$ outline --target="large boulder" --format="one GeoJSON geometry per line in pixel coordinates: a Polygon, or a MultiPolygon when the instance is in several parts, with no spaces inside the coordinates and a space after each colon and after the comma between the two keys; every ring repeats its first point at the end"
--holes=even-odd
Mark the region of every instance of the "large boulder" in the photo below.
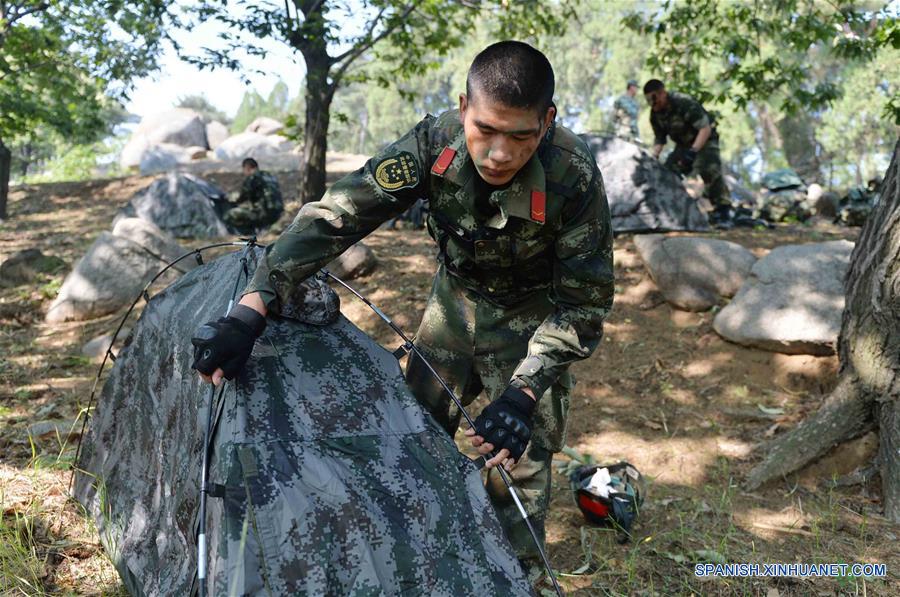
{"type": "Polygon", "coordinates": [[[712,308],[724,297],[729,298],[736,294],[749,274],[756,258],[749,250],[735,243],[717,239],[690,237],[671,237],[656,234],[635,237],[634,241],[651,276],[667,301],[676,308],[689,311],[702,311],[712,308]]]}
{"type": "Polygon", "coordinates": [[[140,174],[145,175],[168,171],[176,169],[180,165],[191,162],[191,154],[188,148],[177,145],[165,143],[148,146],[141,155],[139,167],[140,174]]]}
{"type": "Polygon", "coordinates": [[[245,128],[245,132],[253,132],[265,135],[272,135],[280,133],[284,129],[284,124],[274,119],[264,116],[260,116],[255,119],[245,128]]]}
{"type": "MultiPolygon", "coordinates": [[[[146,251],[161,261],[167,263],[175,261],[187,252],[172,236],[166,233],[150,221],[136,217],[134,218],[121,218],[115,221],[112,231],[113,235],[128,239],[139,245],[146,251]]],[[[184,259],[172,266],[179,271],[186,272],[195,267],[197,262],[193,259],[184,259]]]]}
{"type": "Polygon", "coordinates": [[[65,279],[56,298],[51,304],[45,319],[50,323],[91,319],[112,313],[131,303],[145,285],[166,264],[144,249],[141,245],[126,238],[103,231],[65,279]]]}
{"type": "Polygon", "coordinates": [[[844,304],[843,280],[849,266],[853,243],[844,240],[777,247],[752,267],[750,277],[731,302],[714,318],[713,327],[724,338],[739,344],[783,353],[824,355],[833,354],[839,331],[844,304]]]}
{"type": "Polygon", "coordinates": [[[616,137],[593,135],[582,135],[594,155],[603,177],[610,208],[613,232],[684,231],[708,231],[708,221],[684,187],[680,178],[638,146],[616,137]]]}
{"type": "Polygon", "coordinates": [[[378,261],[372,249],[363,243],[358,242],[343,253],[337,258],[327,265],[327,269],[340,279],[349,280],[365,276],[373,272],[378,265],[378,261]]]}
{"type": "MultiPolygon", "coordinates": [[[[475,465],[457,450],[452,438],[421,407],[408,388],[396,359],[338,312],[333,290],[313,279],[295,289],[300,302],[289,300],[291,316],[272,318],[243,371],[218,394],[209,449],[211,493],[206,514],[210,595],[530,595],[531,589],[500,526],[475,465]]],[[[190,367],[194,350],[187,338],[198,323],[221,317],[241,268],[238,255],[227,255],[191,272],[149,301],[103,387],[75,471],[75,495],[96,523],[98,534],[130,595],[187,595],[196,587],[198,500],[210,390],[190,367]]],[[[262,251],[251,253],[247,265],[252,275],[262,251]]]]}
{"type": "Polygon", "coordinates": [[[294,146],[286,138],[276,135],[265,135],[254,132],[245,132],[230,137],[220,144],[215,150],[215,156],[220,160],[241,160],[248,157],[258,159],[290,152],[294,146]]]}
{"type": "Polygon", "coordinates": [[[230,232],[216,210],[216,203],[225,199],[225,195],[220,189],[198,177],[184,173],[170,172],[134,195],[120,211],[115,221],[127,217],[137,217],[148,221],[177,238],[206,238],[228,236],[230,232]]]}
{"type": "Polygon", "coordinates": [[[184,147],[199,146],[204,148],[208,147],[206,135],[206,126],[201,115],[193,110],[182,108],[176,108],[164,112],[145,117],[136,129],[120,155],[120,166],[127,168],[140,166],[144,153],[150,148],[159,144],[170,144],[184,147]]]}
{"type": "Polygon", "coordinates": [[[230,133],[228,127],[224,124],[218,121],[211,121],[206,126],[206,130],[207,142],[210,149],[214,150],[229,137],[230,133]]]}

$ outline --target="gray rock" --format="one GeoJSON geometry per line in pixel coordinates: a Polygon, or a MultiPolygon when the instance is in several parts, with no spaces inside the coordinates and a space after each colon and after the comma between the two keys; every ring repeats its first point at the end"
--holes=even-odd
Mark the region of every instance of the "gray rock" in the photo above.
{"type": "Polygon", "coordinates": [[[126,168],[140,166],[144,154],[150,147],[160,144],[170,144],[186,147],[195,146],[208,147],[206,136],[206,126],[201,115],[193,110],[182,108],[176,108],[144,118],[136,129],[120,156],[120,164],[126,168]]]}
{"type": "Polygon", "coordinates": [[[843,281],[849,266],[853,243],[845,240],[777,247],[753,266],[750,277],[731,302],[714,319],[713,326],[716,332],[726,339],[739,344],[783,353],[824,355],[833,354],[840,328],[844,301],[843,281]]]}
{"type": "MultiPolygon", "coordinates": [[[[82,346],[81,353],[84,356],[89,358],[98,363],[102,361],[108,349],[113,338],[113,331],[93,338],[82,346]]],[[[117,345],[121,345],[127,337],[130,332],[130,328],[123,328],[119,333],[116,339],[117,345]]]]}
{"type": "Polygon", "coordinates": [[[90,319],[113,313],[131,303],[144,286],[165,264],[135,242],[104,231],[94,242],[63,282],[58,295],[51,305],[45,318],[48,323],[90,319]]]}
{"type": "MultiPolygon", "coordinates": [[[[182,246],[170,235],[163,231],[151,222],[140,218],[122,218],[116,220],[112,231],[113,235],[125,238],[139,245],[159,260],[167,263],[174,261],[189,251],[182,246]]],[[[172,266],[182,272],[187,272],[197,266],[195,259],[187,258],[172,266]]]]}
{"type": "Polygon", "coordinates": [[[721,298],[734,296],[747,278],[756,259],[752,253],[742,246],[732,242],[717,239],[690,237],[671,237],[656,234],[635,237],[634,241],[651,276],[667,301],[676,308],[689,311],[704,311],[719,303],[721,298]]]}
{"type": "Polygon", "coordinates": [[[378,260],[371,248],[361,242],[358,242],[329,264],[326,268],[336,276],[342,279],[349,280],[368,275],[374,271],[378,264],[378,260]]]}
{"type": "Polygon", "coordinates": [[[156,180],[131,198],[128,204],[121,209],[114,222],[127,217],[138,217],[148,221],[177,238],[205,238],[226,236],[230,234],[228,229],[217,213],[214,201],[224,199],[225,195],[220,189],[193,175],[182,173],[170,172],[169,174],[156,180]]]}
{"type": "Polygon", "coordinates": [[[613,231],[618,232],[676,231],[699,231],[708,230],[708,221],[683,186],[681,179],[638,146],[618,138],[594,135],[582,135],[594,155],[603,177],[611,213],[613,231]]]}
{"type": "Polygon", "coordinates": [[[76,420],[51,419],[37,422],[28,427],[28,434],[35,440],[55,440],[64,441],[80,436],[81,426],[76,420]]]}
{"type": "Polygon", "coordinates": [[[220,144],[214,152],[217,159],[222,160],[242,160],[248,157],[258,159],[290,152],[293,146],[286,138],[276,135],[264,135],[254,132],[245,132],[230,137],[220,144]]]}
{"type": "Polygon", "coordinates": [[[45,256],[40,250],[32,248],[23,250],[13,254],[7,259],[0,263],[0,287],[9,287],[34,281],[39,273],[51,273],[59,269],[64,263],[60,258],[49,256],[45,256]]]}
{"type": "Polygon", "coordinates": [[[253,132],[265,135],[272,135],[280,133],[284,129],[284,124],[274,119],[268,117],[260,116],[254,120],[245,128],[245,132],[253,132]]]}
{"type": "Polygon", "coordinates": [[[228,127],[219,121],[211,121],[206,126],[206,130],[207,142],[210,149],[214,150],[229,137],[230,133],[228,127]]]}
{"type": "Polygon", "coordinates": [[[820,216],[829,220],[834,220],[840,211],[840,199],[837,193],[831,191],[827,191],[822,193],[820,197],[813,203],[815,215],[820,216]]]}
{"type": "Polygon", "coordinates": [[[146,175],[174,170],[179,166],[190,162],[192,158],[191,152],[186,148],[178,145],[163,143],[148,146],[141,155],[139,167],[140,174],[146,175]]]}

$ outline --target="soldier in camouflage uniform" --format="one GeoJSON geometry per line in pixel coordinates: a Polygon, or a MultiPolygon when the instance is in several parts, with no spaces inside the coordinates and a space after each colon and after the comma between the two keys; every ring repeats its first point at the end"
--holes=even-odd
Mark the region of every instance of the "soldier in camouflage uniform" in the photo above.
{"type": "Polygon", "coordinates": [[[240,234],[252,234],[259,230],[275,223],[284,211],[283,200],[279,185],[275,176],[268,172],[259,170],[258,163],[252,158],[245,158],[242,163],[243,172],[246,176],[238,197],[229,207],[222,217],[226,224],[233,230],[240,234]]]}
{"type": "Polygon", "coordinates": [[[653,155],[658,158],[666,143],[667,137],[671,137],[676,146],[667,159],[664,165],[685,176],[695,172],[700,175],[704,183],[704,194],[715,207],[710,216],[710,222],[720,228],[731,228],[732,206],[729,191],[724,179],[715,120],[696,100],[686,95],[667,91],[661,80],[653,79],[646,83],[643,90],[651,109],[650,121],[654,132],[653,155]]]}
{"type": "MultiPolygon", "coordinates": [[[[481,454],[492,454],[487,467],[516,465],[510,474],[541,537],[549,498],[552,454],[563,448],[573,379],[568,370],[570,363],[589,357],[601,340],[603,322],[613,304],[614,287],[610,214],[601,175],[588,146],[568,129],[554,125],[553,71],[545,56],[525,43],[509,41],[488,46],[472,63],[459,109],[423,119],[411,131],[329,189],[320,201],[304,205],[289,228],[271,246],[237,307],[236,318],[276,312],[289,290],[422,196],[429,201],[428,230],[439,246],[438,268],[415,343],[467,405],[483,392],[490,401],[466,435],[481,454]]],[[[420,360],[411,356],[406,377],[416,397],[452,436],[460,424],[460,414],[420,360]]],[[[217,364],[233,371],[248,357],[255,338],[233,326],[205,344],[218,356],[197,368],[206,379],[218,382],[225,373],[217,364]]],[[[490,470],[487,486],[507,535],[523,563],[533,567],[538,553],[511,499],[490,470]]]]}
{"type": "Polygon", "coordinates": [[[639,142],[638,120],[639,108],[637,100],[635,98],[638,88],[638,83],[634,80],[628,80],[626,88],[626,92],[615,100],[613,107],[613,120],[614,132],[616,136],[631,142],[639,142]]]}

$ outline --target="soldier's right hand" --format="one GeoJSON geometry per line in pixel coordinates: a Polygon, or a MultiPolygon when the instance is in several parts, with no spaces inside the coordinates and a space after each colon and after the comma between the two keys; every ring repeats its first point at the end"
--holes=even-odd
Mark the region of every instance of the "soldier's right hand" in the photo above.
{"type": "Polygon", "coordinates": [[[194,350],[194,361],[191,367],[197,370],[205,381],[220,384],[222,376],[230,381],[242,370],[252,351],[255,341],[263,332],[266,326],[266,318],[251,307],[237,304],[228,315],[214,322],[209,322],[198,328],[191,339],[194,350]]]}

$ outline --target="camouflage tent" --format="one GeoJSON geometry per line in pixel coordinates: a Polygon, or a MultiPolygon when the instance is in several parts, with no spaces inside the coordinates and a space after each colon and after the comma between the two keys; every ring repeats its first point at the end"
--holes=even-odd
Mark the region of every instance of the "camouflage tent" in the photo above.
{"type": "MultiPolygon", "coordinates": [[[[208,517],[210,595],[398,595],[520,595],[531,591],[492,510],[476,469],[434,421],[422,411],[406,387],[396,359],[338,313],[337,297],[328,286],[314,281],[299,288],[283,318],[272,319],[243,374],[227,387],[216,404],[210,479],[213,488],[208,517]]],[[[100,537],[129,591],[135,595],[188,595],[195,591],[198,490],[208,391],[189,368],[192,353],[187,334],[199,323],[217,317],[225,307],[239,269],[237,256],[230,255],[194,270],[150,300],[105,385],[84,442],[74,494],[96,521],[100,537]]]]}

